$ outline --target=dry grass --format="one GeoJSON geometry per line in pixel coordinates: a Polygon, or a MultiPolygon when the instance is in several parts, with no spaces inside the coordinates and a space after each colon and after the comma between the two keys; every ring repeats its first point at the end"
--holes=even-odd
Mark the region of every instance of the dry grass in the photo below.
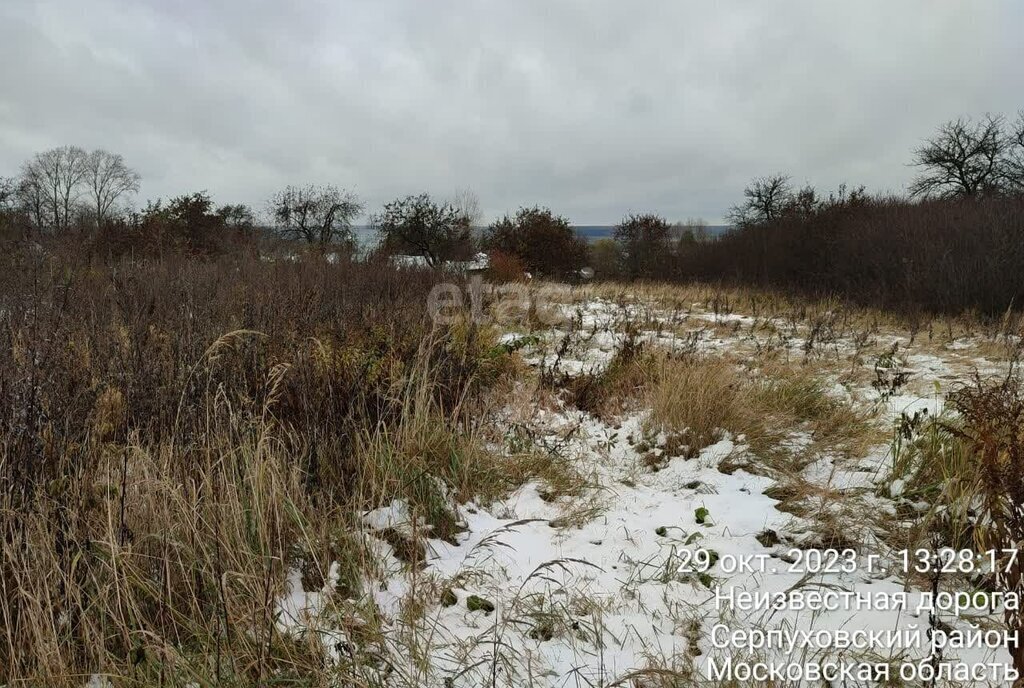
{"type": "MultiPolygon", "coordinates": [[[[977,379],[970,385],[963,386],[951,395],[952,404],[962,420],[962,429],[954,430],[957,437],[964,442],[972,455],[971,471],[978,473],[980,487],[980,513],[976,518],[975,537],[979,551],[998,551],[994,575],[990,575],[990,582],[996,589],[1018,597],[1024,594],[1024,565],[1018,557],[1024,536],[1024,383],[1016,367],[1002,381],[987,384],[977,379]]],[[[1012,605],[1007,605],[1004,615],[1008,631],[1017,634],[1024,632],[1024,612],[1012,605]]],[[[1017,644],[1010,648],[1014,669],[1024,672],[1024,646],[1017,644]]]]}
{"type": "Polygon", "coordinates": [[[610,419],[634,407],[642,396],[642,391],[649,386],[652,378],[656,357],[646,351],[644,346],[638,341],[636,328],[630,323],[622,341],[609,363],[597,372],[580,375],[567,381],[568,392],[572,402],[577,408],[602,418],[610,419]]]}
{"type": "MultiPolygon", "coordinates": [[[[743,287],[695,281],[686,283],[643,282],[632,284],[602,282],[569,288],[563,285],[540,284],[533,288],[542,300],[561,300],[581,303],[597,298],[615,303],[652,304],[668,311],[683,314],[699,311],[722,317],[740,313],[753,318],[758,328],[770,326],[813,328],[816,324],[827,323],[837,337],[847,338],[884,333],[899,336],[933,350],[942,349],[949,343],[967,338],[973,339],[979,355],[998,360],[1009,360],[1018,349],[1019,338],[1024,335],[1024,313],[1011,309],[991,318],[969,311],[957,314],[904,313],[871,307],[831,297],[814,297],[754,286],[743,287]]],[[[709,322],[709,326],[722,327],[722,322],[709,322]]]]}
{"type": "Polygon", "coordinates": [[[776,441],[789,429],[798,429],[810,434],[812,452],[839,452],[849,457],[860,457],[882,437],[871,421],[871,413],[858,407],[851,400],[838,398],[830,394],[827,380],[812,367],[798,366],[767,368],[754,381],[748,406],[760,420],[760,429],[751,429],[751,436],[755,449],[767,450],[766,443],[776,441]]]}
{"type": "Polygon", "coordinates": [[[356,473],[353,478],[356,489],[354,507],[362,511],[402,498],[431,528],[431,536],[452,541],[459,529],[454,505],[477,497],[494,498],[506,484],[502,460],[493,452],[486,449],[481,440],[460,413],[445,414],[430,395],[431,385],[422,382],[409,388],[403,401],[402,422],[393,426],[384,424],[362,430],[355,449],[356,473]]]}
{"type": "Polygon", "coordinates": [[[952,415],[937,418],[921,417],[914,419],[904,418],[894,431],[891,471],[883,481],[889,493],[894,482],[901,487],[898,495],[890,495],[900,500],[906,518],[893,524],[892,539],[898,546],[911,549],[936,545],[958,548],[975,546],[973,515],[976,502],[981,494],[982,483],[973,451],[959,434],[960,420],[952,415]],[[915,504],[928,504],[929,508],[922,513],[910,508],[915,504]],[[910,524],[908,528],[899,524],[910,524]]]}
{"type": "Polygon", "coordinates": [[[654,377],[658,382],[649,390],[648,401],[651,411],[646,425],[650,433],[665,432],[684,448],[684,455],[693,456],[702,448],[720,439],[723,431],[743,436],[762,462],[778,471],[792,472],[799,469],[815,455],[825,451],[840,450],[852,456],[860,456],[877,436],[866,415],[847,402],[829,396],[823,381],[810,370],[776,364],[756,371],[744,370],[728,359],[706,356],[662,357],[654,377]],[[806,432],[811,442],[806,448],[796,451],[784,442],[794,430],[806,432]]]}
{"type": "MultiPolygon", "coordinates": [[[[0,275],[0,549],[0,684],[80,687],[95,672],[109,677],[117,686],[188,685],[319,685],[326,680],[329,645],[312,633],[287,631],[276,612],[288,571],[300,569],[307,591],[333,581],[337,604],[358,596],[372,566],[359,533],[358,513],[401,497],[424,527],[414,535],[453,538],[459,528],[452,501],[494,496],[531,476],[558,476],[550,457],[535,454],[517,460],[488,449],[482,432],[485,392],[515,369],[513,359],[486,329],[464,324],[434,329],[423,302],[433,276],[396,274],[375,265],[275,265],[237,259],[214,263],[174,259],[170,262],[87,266],[46,257],[12,254],[0,275]]],[[[356,604],[341,615],[355,643],[379,641],[373,609],[356,604]]],[[[372,646],[353,648],[367,657],[331,672],[362,676],[374,660],[372,646]]]]}
{"type": "Polygon", "coordinates": [[[148,448],[135,444],[99,447],[93,475],[68,477],[34,498],[34,511],[15,519],[7,515],[0,616],[3,620],[7,680],[23,678],[52,685],[82,685],[86,674],[96,672],[118,677],[128,685],[155,685],[161,682],[259,682],[270,675],[294,676],[323,661],[319,650],[284,637],[276,630],[272,602],[280,595],[284,572],[298,552],[320,557],[319,566],[326,569],[329,520],[321,519],[304,492],[300,473],[265,426],[234,419],[224,433],[209,433],[203,450],[184,465],[171,444],[148,448]]]}
{"type": "Polygon", "coordinates": [[[723,359],[686,357],[682,359],[665,358],[661,360],[655,375],[657,382],[651,390],[649,400],[651,411],[648,421],[648,430],[654,433],[665,432],[685,446],[687,455],[692,456],[702,448],[719,440],[721,431],[742,432],[751,422],[742,404],[742,390],[735,368],[723,359]]]}
{"type": "MultiPolygon", "coordinates": [[[[413,588],[391,632],[364,587],[384,575],[373,549],[383,541],[413,569],[424,562],[423,537],[454,539],[462,528],[454,504],[495,498],[532,479],[543,482],[545,496],[581,495],[589,480],[565,447],[574,430],[545,434],[532,423],[539,407],[558,408],[562,398],[606,419],[649,406],[647,432],[669,436],[669,454],[692,456],[727,433],[744,437],[761,470],[779,479],[782,505],[821,522],[822,544],[843,543],[844,526],[827,507],[840,499],[836,490],[801,479],[798,473],[821,453],[857,457],[878,437],[867,415],[829,392],[838,366],[810,355],[792,361],[771,350],[744,356],[670,355],[640,346],[639,328],[656,325],[652,314],[637,313],[609,367],[597,374],[567,381],[568,389],[510,381],[525,372],[518,355],[498,346],[492,330],[463,322],[437,329],[426,318],[423,300],[434,278],[416,273],[397,275],[379,266],[267,265],[246,261],[87,265],[13,255],[0,280],[0,685],[81,686],[93,672],[109,676],[116,686],[351,685],[417,684],[417,676],[393,676],[385,657],[393,648],[427,676],[429,632],[418,623],[443,592],[438,582],[410,573],[413,588]],[[300,571],[305,591],[326,590],[323,614],[342,639],[284,626],[276,614],[289,572],[300,571]],[[363,533],[359,514],[398,498],[410,506],[413,528],[363,533]],[[786,443],[795,430],[810,438],[799,450],[786,443]]],[[[755,324],[708,323],[726,334],[816,331],[816,346],[892,325],[887,315],[770,295],[692,287],[598,285],[581,290],[558,287],[559,298],[601,295],[621,300],[655,298],[684,314],[695,302],[724,313],[751,306],[757,314],[755,324]]],[[[936,451],[923,448],[907,462],[917,490],[928,499],[957,501],[945,485],[968,465],[935,464],[936,451]]],[[[566,632],[554,610],[540,606],[529,616],[534,632],[555,636],[566,632]]],[[[563,524],[583,525],[603,508],[593,496],[566,511],[563,524]]],[[[633,677],[638,684],[671,685],[678,677],[666,668],[633,677]]],[[[1007,437],[977,422],[979,447],[1007,437]]],[[[532,301],[555,287],[531,286],[532,301]]]]}

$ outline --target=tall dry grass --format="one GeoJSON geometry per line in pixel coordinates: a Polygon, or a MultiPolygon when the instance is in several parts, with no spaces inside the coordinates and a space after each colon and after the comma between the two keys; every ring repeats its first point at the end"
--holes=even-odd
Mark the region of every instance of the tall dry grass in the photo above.
{"type": "Polygon", "coordinates": [[[690,456],[718,440],[723,432],[743,433],[752,423],[743,405],[743,391],[735,367],[721,358],[689,356],[678,359],[674,358],[661,360],[656,373],[657,384],[653,386],[649,395],[651,412],[647,424],[653,430],[669,433],[680,438],[690,456]]]}
{"type": "MultiPolygon", "coordinates": [[[[963,386],[949,396],[962,425],[953,428],[957,437],[965,443],[973,457],[971,472],[978,477],[980,513],[975,524],[974,535],[978,550],[998,553],[990,583],[998,590],[1018,598],[1024,597],[1024,562],[1019,561],[1024,540],[1024,385],[1018,368],[1014,367],[1006,377],[999,381],[986,383],[977,378],[973,384],[963,386]]],[[[1019,638],[1024,631],[1024,614],[1017,605],[1007,604],[1004,613],[1007,628],[1019,638]]],[[[1008,647],[1016,671],[1024,671],[1024,643],[1019,641],[1008,647]]]]}
{"type": "Polygon", "coordinates": [[[842,450],[852,455],[860,455],[874,437],[867,414],[848,403],[830,396],[824,382],[812,369],[797,365],[766,364],[755,369],[745,369],[729,358],[703,355],[662,357],[652,377],[656,381],[647,392],[647,402],[651,411],[646,423],[650,432],[666,432],[676,438],[691,456],[718,440],[727,432],[744,438],[765,465],[786,473],[797,471],[817,452],[842,450]],[[807,452],[798,452],[785,443],[789,432],[805,432],[812,443],[807,452]]]}
{"type": "Polygon", "coordinates": [[[359,596],[365,569],[356,515],[362,510],[404,498],[432,536],[451,538],[457,528],[450,500],[491,494],[512,479],[508,466],[485,449],[477,428],[486,389],[504,376],[510,359],[485,330],[468,324],[436,329],[427,317],[424,298],[435,278],[422,272],[396,273],[383,265],[261,262],[245,259],[90,262],[73,256],[13,251],[4,254],[0,276],[0,685],[81,686],[93,673],[107,676],[116,686],[251,685],[324,685],[332,649],[313,634],[287,633],[276,610],[289,571],[300,569],[310,591],[330,580],[333,561],[338,597],[359,596]]]}

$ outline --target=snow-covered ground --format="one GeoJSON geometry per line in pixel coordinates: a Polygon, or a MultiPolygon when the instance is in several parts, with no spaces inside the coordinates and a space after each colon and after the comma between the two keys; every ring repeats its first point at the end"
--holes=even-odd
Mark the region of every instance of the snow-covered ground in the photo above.
{"type": "MultiPolygon", "coordinates": [[[[809,462],[799,477],[827,494],[819,508],[849,522],[857,546],[855,555],[837,557],[826,572],[817,572],[818,558],[805,554],[821,542],[814,516],[796,516],[778,509],[779,502],[765,494],[776,482],[766,474],[718,469],[725,458],[745,457],[741,467],[757,463],[743,437],[728,433],[693,459],[667,457],[661,471],[646,467],[643,454],[665,450],[644,434],[644,408],[609,422],[563,404],[530,413],[531,431],[553,443],[587,480],[579,494],[551,498],[540,483],[529,483],[495,504],[462,504],[457,509],[466,529],[454,543],[429,539],[426,567],[411,570],[377,534],[385,528],[413,532],[417,526],[401,501],[365,515],[365,535],[379,561],[378,574],[368,582],[385,640],[377,651],[388,660],[359,669],[389,685],[532,686],[686,685],[710,677],[727,662],[778,663],[802,668],[891,664],[892,676],[920,661],[974,666],[1010,660],[1004,648],[974,647],[933,653],[927,632],[932,625],[948,631],[999,627],[999,616],[980,609],[931,619],[919,605],[924,593],[897,576],[896,556],[876,525],[896,516],[902,478],[884,487],[891,456],[884,442],[849,462],[824,454],[809,462]],[[761,608],[736,593],[770,594],[787,598],[778,608],[761,608]],[[764,646],[766,638],[798,642],[797,648],[764,646]],[[818,598],[829,601],[825,610],[813,609],[818,598]],[[904,594],[907,608],[894,608],[904,594]]],[[[740,314],[715,315],[695,304],[684,311],[595,300],[560,305],[566,319],[520,352],[529,365],[574,376],[604,367],[624,340],[624,323],[637,322],[641,341],[666,349],[742,355],[766,344],[769,321],[740,314]]],[[[874,412],[881,429],[914,412],[942,413],[943,392],[974,369],[986,375],[1005,372],[1005,363],[980,356],[970,340],[916,349],[906,336],[890,335],[898,353],[885,361],[907,375],[906,384],[885,395],[871,385],[875,362],[862,361],[860,375],[834,376],[832,395],[874,412]]],[[[294,634],[316,632],[339,663],[359,640],[346,636],[336,615],[323,612],[332,587],[304,592],[297,574],[279,605],[279,625],[294,634]]],[[[819,348],[837,371],[848,371],[860,345],[849,336],[816,343],[801,327],[777,323],[777,331],[789,330],[773,344],[794,360],[805,360],[819,348]]],[[[810,439],[794,427],[783,449],[803,451],[810,439]]],[[[973,676],[960,685],[1002,685],[1001,681],[973,676]]],[[[877,685],[861,675],[831,685],[877,685]]],[[[511,330],[502,340],[506,345],[526,340],[511,330]]],[[[794,674],[775,685],[798,685],[794,674]]],[[[734,685],[751,685],[741,674],[734,685]]]]}

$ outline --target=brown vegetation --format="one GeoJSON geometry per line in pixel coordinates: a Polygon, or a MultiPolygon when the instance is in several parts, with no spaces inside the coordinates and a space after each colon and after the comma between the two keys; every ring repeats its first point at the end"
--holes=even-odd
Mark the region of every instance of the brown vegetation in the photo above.
{"type": "MultiPolygon", "coordinates": [[[[1017,371],[1013,372],[998,384],[985,384],[979,381],[958,390],[951,398],[954,407],[962,419],[962,430],[956,434],[965,440],[973,455],[970,473],[977,474],[983,512],[978,520],[977,539],[978,551],[995,552],[995,569],[991,581],[996,589],[1018,597],[1024,596],[1024,562],[1020,562],[1021,544],[1024,540],[1024,387],[1017,371]]],[[[1024,632],[1024,613],[1014,605],[1006,605],[1005,620],[1009,631],[1018,637],[1024,632]]],[[[1009,647],[1015,670],[1024,672],[1024,644],[1018,642],[1009,647]]]]}
{"type": "Polygon", "coordinates": [[[955,313],[972,310],[995,317],[1020,304],[1024,258],[1024,197],[1001,197],[978,200],[941,200],[912,202],[896,199],[839,198],[806,212],[787,213],[775,220],[748,225],[713,241],[693,244],[678,260],[676,279],[716,281],[783,290],[816,296],[837,295],[858,304],[912,311],[955,313]]]}
{"type": "Polygon", "coordinates": [[[307,576],[326,581],[329,562],[339,562],[342,589],[358,589],[362,554],[353,515],[398,497],[407,500],[428,533],[449,539],[458,529],[450,501],[489,495],[529,476],[526,465],[508,466],[485,450],[476,430],[482,392],[502,376],[510,357],[477,326],[432,327],[422,301],[434,278],[426,273],[397,273],[378,264],[269,263],[248,259],[82,262],[69,255],[14,250],[4,253],[0,292],[0,682],[80,686],[92,671],[118,677],[119,685],[258,685],[316,674],[324,660],[322,646],[280,632],[274,610],[287,570],[300,565],[307,576]]]}
{"type": "Polygon", "coordinates": [[[517,256],[531,273],[549,278],[570,278],[585,265],[587,250],[586,242],[576,234],[566,218],[555,215],[547,208],[521,208],[514,217],[506,216],[489,227],[484,239],[484,247],[489,251],[500,251],[506,254],[517,256]]]}

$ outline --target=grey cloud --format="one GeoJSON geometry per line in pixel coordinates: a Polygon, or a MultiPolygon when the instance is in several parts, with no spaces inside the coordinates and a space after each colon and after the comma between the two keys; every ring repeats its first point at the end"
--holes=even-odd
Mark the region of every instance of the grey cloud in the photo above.
{"type": "Polygon", "coordinates": [[[39,0],[3,0],[0,17],[0,174],[12,174],[33,151],[66,143],[117,150],[143,174],[142,198],[206,188],[219,200],[255,204],[286,183],[329,182],[353,188],[374,207],[392,196],[426,190],[441,196],[466,185],[476,190],[491,217],[524,204],[545,204],[581,223],[613,222],[628,210],[656,210],[675,220],[698,215],[717,222],[751,176],[778,171],[830,188],[845,181],[880,190],[900,190],[910,178],[909,151],[939,123],[957,115],[1024,108],[1024,49],[1019,37],[1024,11],[1015,0],[824,3],[817,0],[625,3],[611,0],[348,0],[344,2],[39,0]]]}

